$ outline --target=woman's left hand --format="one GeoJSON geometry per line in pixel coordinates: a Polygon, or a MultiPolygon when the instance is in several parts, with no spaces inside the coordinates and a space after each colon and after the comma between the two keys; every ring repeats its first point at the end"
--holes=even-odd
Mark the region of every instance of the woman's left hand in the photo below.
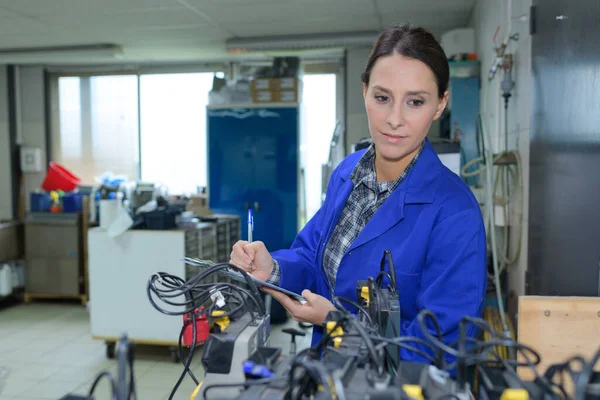
{"type": "Polygon", "coordinates": [[[314,325],[322,325],[329,311],[337,310],[335,307],[330,301],[323,297],[313,293],[309,290],[304,290],[301,295],[305,298],[307,302],[303,304],[278,291],[265,287],[261,287],[261,290],[269,294],[285,308],[289,311],[292,316],[296,321],[310,323],[314,325]]]}

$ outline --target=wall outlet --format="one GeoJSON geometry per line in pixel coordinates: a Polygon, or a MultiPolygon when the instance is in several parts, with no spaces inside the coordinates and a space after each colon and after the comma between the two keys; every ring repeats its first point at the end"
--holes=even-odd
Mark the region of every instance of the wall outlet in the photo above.
{"type": "Polygon", "coordinates": [[[21,168],[22,172],[29,173],[37,173],[42,172],[43,168],[42,163],[42,153],[40,148],[22,147],[20,157],[21,155],[21,168]]]}

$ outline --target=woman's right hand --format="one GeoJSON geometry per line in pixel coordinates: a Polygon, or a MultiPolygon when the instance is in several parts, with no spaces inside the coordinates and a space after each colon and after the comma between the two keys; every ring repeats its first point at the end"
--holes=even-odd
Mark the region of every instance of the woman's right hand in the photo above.
{"type": "Polygon", "coordinates": [[[252,242],[250,243],[246,241],[238,241],[233,247],[230,257],[229,263],[239,267],[250,273],[256,278],[265,282],[270,276],[274,267],[274,261],[263,242],[259,241],[252,242]]]}

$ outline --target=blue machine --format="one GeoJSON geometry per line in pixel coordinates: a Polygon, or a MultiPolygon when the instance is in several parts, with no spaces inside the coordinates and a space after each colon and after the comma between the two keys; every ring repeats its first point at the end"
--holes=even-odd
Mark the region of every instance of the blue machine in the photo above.
{"type": "MultiPolygon", "coordinates": [[[[298,232],[298,176],[299,108],[295,105],[277,107],[252,105],[242,108],[209,107],[207,111],[209,206],[213,212],[237,215],[241,218],[242,226],[246,226],[249,207],[253,210],[254,227],[253,240],[263,241],[269,251],[290,247],[298,232]]],[[[243,228],[241,237],[247,241],[247,233],[243,228]]]]}

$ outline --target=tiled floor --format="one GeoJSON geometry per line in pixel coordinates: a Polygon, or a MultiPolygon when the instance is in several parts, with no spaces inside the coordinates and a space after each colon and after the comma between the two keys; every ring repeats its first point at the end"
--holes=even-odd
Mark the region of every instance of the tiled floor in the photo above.
{"type": "MultiPolygon", "coordinates": [[[[85,307],[79,305],[34,303],[0,309],[0,368],[8,367],[9,373],[4,385],[0,382],[0,400],[23,400],[60,399],[68,393],[86,394],[98,373],[104,370],[116,373],[116,362],[105,357],[105,343],[91,339],[88,314],[85,307]]],[[[173,363],[166,348],[137,346],[134,368],[138,400],[166,400],[183,369],[182,364],[173,363]]],[[[272,326],[271,347],[280,347],[286,356],[289,351],[289,336],[280,331],[286,327],[297,327],[296,322],[290,319],[286,325],[272,326]]],[[[189,399],[196,384],[187,376],[173,399],[189,399]]],[[[109,383],[104,379],[98,386],[95,393],[97,400],[110,399],[109,383]]],[[[200,362],[201,353],[195,353],[192,370],[201,381],[204,372],[200,362]]],[[[310,330],[306,337],[298,337],[298,350],[310,345],[310,330]]]]}

